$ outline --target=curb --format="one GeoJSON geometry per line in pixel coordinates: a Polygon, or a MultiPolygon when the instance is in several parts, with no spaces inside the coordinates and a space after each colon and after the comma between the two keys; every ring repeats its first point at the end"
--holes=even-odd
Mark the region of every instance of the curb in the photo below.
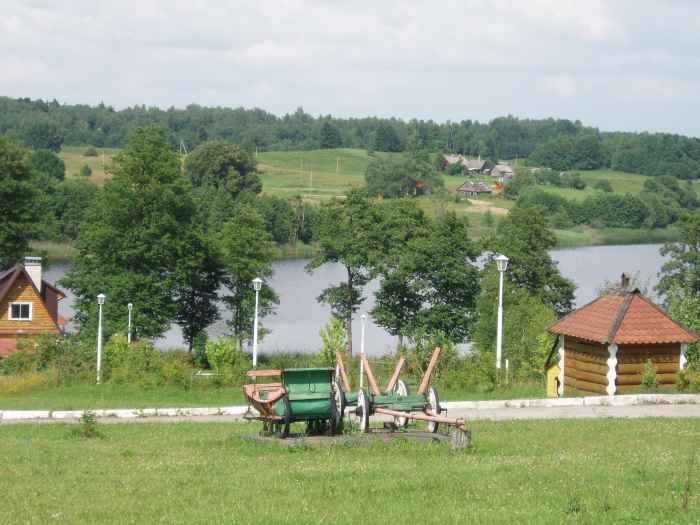
{"type": "MultiPolygon", "coordinates": [[[[570,398],[519,399],[511,400],[461,401],[442,402],[441,406],[446,409],[482,410],[542,408],[597,406],[675,405],[692,404],[700,404],[700,394],[641,394],[637,395],[597,396],[570,398]]],[[[248,406],[238,406],[222,407],[162,408],[127,409],[98,409],[93,411],[97,418],[137,419],[148,417],[230,416],[239,417],[247,412],[248,406]]],[[[83,414],[83,410],[56,411],[34,410],[0,410],[0,421],[43,420],[72,420],[80,418],[83,414]]]]}

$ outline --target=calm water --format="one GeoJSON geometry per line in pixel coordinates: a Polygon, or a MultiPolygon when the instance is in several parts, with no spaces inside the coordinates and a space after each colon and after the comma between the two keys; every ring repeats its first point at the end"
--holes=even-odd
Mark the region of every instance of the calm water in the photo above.
{"type": "MultiPolygon", "coordinates": [[[[280,302],[275,314],[263,319],[264,326],[272,332],[261,341],[260,346],[262,352],[317,350],[321,344],[319,330],[329,319],[329,308],[316,302],[316,298],[326,286],[340,282],[345,276],[342,266],[326,265],[309,274],[304,271],[306,260],[296,260],[276,261],[271,285],[278,293],[280,302]]],[[[577,306],[587,303],[595,297],[597,288],[606,280],[617,280],[622,272],[638,276],[650,291],[655,286],[663,260],[659,252],[661,245],[629,245],[625,246],[603,246],[556,250],[550,254],[558,263],[563,275],[573,280],[577,286],[576,301],[577,306]]],[[[395,349],[396,339],[374,324],[368,316],[366,328],[367,353],[382,354],[395,349]]],[[[355,348],[359,349],[361,327],[359,315],[370,310],[374,306],[373,295],[378,283],[372,282],[366,289],[366,299],[353,325],[355,348]]],[[[175,326],[156,344],[163,349],[183,344],[180,328],[175,326]]],[[[68,269],[68,264],[55,265],[46,272],[46,279],[52,283],[61,278],[68,269]]],[[[73,295],[66,291],[68,296],[61,304],[61,314],[68,318],[72,315],[73,295]]],[[[226,334],[225,320],[221,320],[209,328],[210,337],[226,334]]]]}

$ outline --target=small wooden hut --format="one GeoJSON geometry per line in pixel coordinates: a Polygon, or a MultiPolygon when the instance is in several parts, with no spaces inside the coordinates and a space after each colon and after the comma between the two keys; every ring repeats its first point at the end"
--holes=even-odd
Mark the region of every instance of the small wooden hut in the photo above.
{"type": "Polygon", "coordinates": [[[641,385],[645,363],[649,360],[653,364],[660,387],[671,387],[676,383],[678,371],[686,365],[685,353],[689,344],[698,340],[697,335],[669,317],[667,313],[641,294],[638,289],[624,291],[624,275],[622,291],[608,293],[564,317],[549,327],[549,331],[559,336],[558,343],[548,361],[548,368],[558,366],[558,393],[561,397],[567,389],[596,394],[622,394],[637,390],[641,385]],[[555,353],[558,348],[558,361],[555,353]]]}

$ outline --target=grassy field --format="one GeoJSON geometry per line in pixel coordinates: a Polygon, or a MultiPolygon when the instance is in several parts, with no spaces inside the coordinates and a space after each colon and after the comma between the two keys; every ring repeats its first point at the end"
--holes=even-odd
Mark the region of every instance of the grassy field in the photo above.
{"type": "Polygon", "coordinates": [[[111,161],[113,156],[119,151],[118,149],[104,148],[95,148],[98,153],[97,157],[87,157],[83,155],[88,146],[64,146],[59,154],[66,166],[66,177],[71,178],[81,178],[80,171],[84,165],[88,165],[92,169],[92,174],[90,180],[98,184],[102,185],[108,176],[105,172],[105,169],[111,161]]]}
{"type": "Polygon", "coordinates": [[[133,424],[98,425],[102,438],[75,437],[74,426],[66,424],[38,425],[8,425],[0,427],[0,485],[3,495],[0,523],[36,523],[382,523],[697,523],[700,512],[700,460],[690,467],[691,458],[700,439],[700,420],[607,420],[581,420],[472,423],[474,447],[456,451],[443,444],[371,441],[320,448],[248,442],[241,437],[258,431],[258,425],[213,423],[133,424]]]}
{"type": "Polygon", "coordinates": [[[562,196],[569,199],[582,200],[589,196],[599,193],[599,190],[595,190],[593,186],[599,180],[608,180],[611,184],[615,192],[623,194],[628,193],[637,194],[642,191],[644,183],[649,177],[641,175],[609,170],[580,171],[582,179],[586,181],[587,187],[583,190],[578,190],[571,188],[558,188],[550,186],[538,186],[544,191],[562,196]]]}
{"type": "Polygon", "coordinates": [[[585,226],[580,226],[569,230],[554,230],[558,242],[557,247],[562,248],[583,246],[606,245],[647,244],[662,243],[678,239],[677,229],[669,228],[650,230],[644,229],[612,228],[596,229],[585,226]]]}

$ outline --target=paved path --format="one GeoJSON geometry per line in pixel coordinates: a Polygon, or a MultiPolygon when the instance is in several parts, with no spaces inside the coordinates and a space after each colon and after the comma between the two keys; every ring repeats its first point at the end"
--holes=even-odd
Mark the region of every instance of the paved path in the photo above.
{"type": "MultiPolygon", "coordinates": [[[[445,403],[448,408],[447,417],[462,418],[468,421],[483,420],[505,421],[510,420],[564,419],[587,418],[636,418],[645,417],[700,418],[700,403],[668,404],[603,405],[551,406],[510,407],[498,406],[491,408],[475,408],[469,407],[474,403],[460,402],[445,403]]],[[[242,417],[245,407],[229,407],[223,414],[213,414],[213,410],[195,409],[201,411],[200,415],[180,414],[170,411],[164,415],[157,416],[142,412],[137,417],[118,416],[114,414],[106,413],[99,418],[102,423],[144,423],[203,422],[227,422],[244,421],[242,417]]],[[[26,417],[22,419],[3,418],[0,424],[77,422],[77,416],[72,413],[66,413],[59,417],[52,418],[42,417],[26,417]]],[[[372,419],[380,420],[379,416],[372,419]]]]}

